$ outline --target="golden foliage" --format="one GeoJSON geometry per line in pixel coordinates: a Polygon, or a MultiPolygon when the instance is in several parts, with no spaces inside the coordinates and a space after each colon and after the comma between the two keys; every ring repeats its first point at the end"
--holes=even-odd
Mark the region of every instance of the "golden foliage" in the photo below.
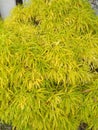
{"type": "Polygon", "coordinates": [[[13,11],[11,15],[4,22],[0,22],[0,120],[1,120],[7,123],[11,123],[18,130],[77,130],[79,125],[81,121],[88,124],[88,129],[92,128],[94,130],[98,130],[98,62],[98,18],[93,11],[87,1],[81,0],[51,0],[47,1],[43,0],[32,0],[30,4],[29,3],[24,6],[17,6],[13,11]]]}

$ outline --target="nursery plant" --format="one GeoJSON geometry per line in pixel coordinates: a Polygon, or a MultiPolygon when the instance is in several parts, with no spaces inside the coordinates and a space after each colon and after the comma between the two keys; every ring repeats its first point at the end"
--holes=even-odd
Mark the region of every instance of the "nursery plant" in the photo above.
{"type": "Polygon", "coordinates": [[[88,130],[98,130],[98,18],[93,10],[87,0],[32,0],[24,5],[19,5],[13,10],[11,15],[6,19],[2,22],[0,22],[0,85],[0,118],[1,122],[11,125],[17,130],[78,130],[80,126],[84,127],[88,130]]]}

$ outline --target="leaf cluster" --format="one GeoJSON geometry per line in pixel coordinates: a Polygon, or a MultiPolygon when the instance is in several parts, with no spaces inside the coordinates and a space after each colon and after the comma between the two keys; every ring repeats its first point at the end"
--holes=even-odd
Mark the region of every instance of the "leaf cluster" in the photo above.
{"type": "Polygon", "coordinates": [[[4,22],[0,22],[0,89],[0,119],[6,123],[12,124],[13,130],[15,126],[17,130],[77,130],[81,122],[84,122],[88,124],[88,130],[92,129],[97,130],[98,128],[98,18],[95,14],[86,0],[34,0],[23,6],[18,5],[13,11],[11,15],[4,22]]]}

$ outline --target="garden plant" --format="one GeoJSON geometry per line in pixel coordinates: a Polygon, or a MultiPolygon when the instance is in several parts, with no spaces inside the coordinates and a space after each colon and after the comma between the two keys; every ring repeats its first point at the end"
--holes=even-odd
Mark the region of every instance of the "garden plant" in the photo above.
{"type": "Polygon", "coordinates": [[[84,123],[85,129],[90,130],[98,130],[98,18],[87,0],[32,0],[24,5],[18,5],[12,12],[10,16],[3,21],[0,22],[0,118],[1,122],[11,125],[17,130],[78,130],[80,125],[84,123]]]}

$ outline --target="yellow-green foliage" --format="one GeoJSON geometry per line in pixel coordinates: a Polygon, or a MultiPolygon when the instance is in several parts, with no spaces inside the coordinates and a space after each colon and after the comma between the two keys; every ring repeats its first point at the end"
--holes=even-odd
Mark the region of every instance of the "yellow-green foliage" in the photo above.
{"type": "Polygon", "coordinates": [[[97,130],[98,128],[98,18],[95,14],[86,0],[32,0],[31,2],[22,6],[18,6],[14,9],[12,14],[2,23],[0,23],[0,90],[0,117],[1,121],[5,122],[10,124],[18,130],[77,130],[81,122],[84,122],[88,124],[88,129],[97,130]]]}

